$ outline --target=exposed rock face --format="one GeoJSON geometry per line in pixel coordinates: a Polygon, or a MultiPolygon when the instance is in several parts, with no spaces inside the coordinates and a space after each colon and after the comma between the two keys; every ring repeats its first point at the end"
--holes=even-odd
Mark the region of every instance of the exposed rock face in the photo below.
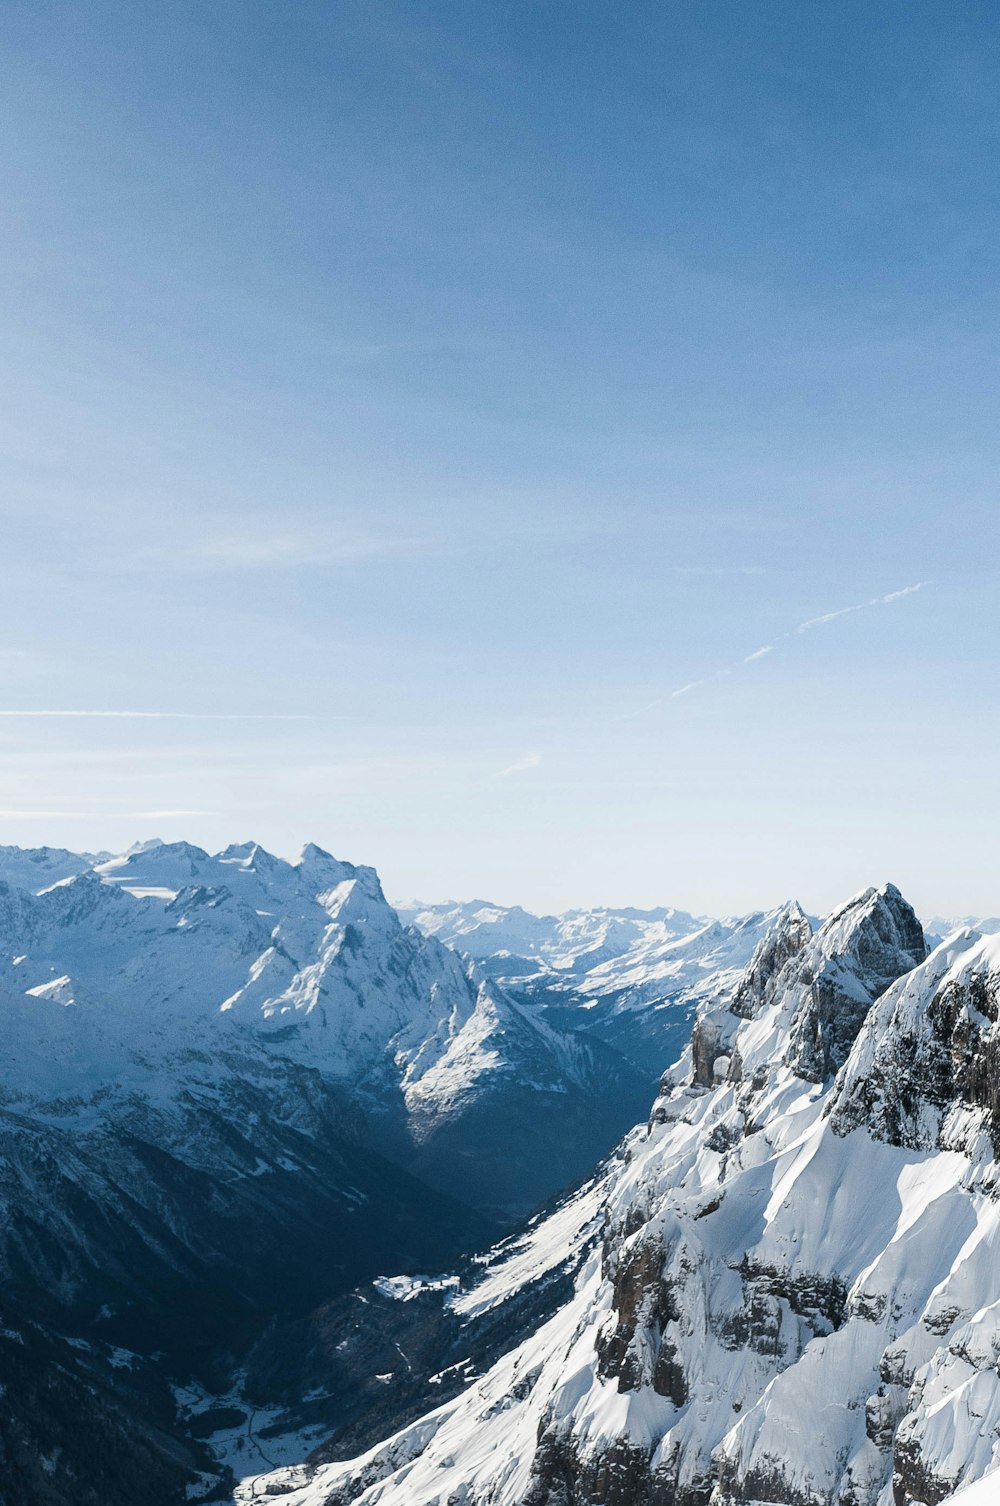
{"type": "Polygon", "coordinates": [[[685,1060],[667,1075],[648,1129],[629,1137],[607,1183],[602,1239],[585,1255],[571,1300],[454,1399],[357,1460],[269,1477],[244,1491],[289,1489],[289,1506],[412,1506],[805,1506],[933,1506],[991,1469],[1000,1436],[1000,1178],[994,1153],[998,942],[960,936],[924,960],[920,928],[896,889],[860,894],[811,936],[794,916],[733,994],[739,1013],[712,1008],[685,1060]]]}
{"type": "Polygon", "coordinates": [[[658,1395],[668,1397],[678,1407],[687,1400],[687,1383],[680,1358],[679,1341],[682,1312],[678,1302],[690,1256],[683,1246],[680,1227],[652,1235],[646,1227],[617,1256],[605,1254],[606,1269],[613,1286],[612,1306],[614,1325],[609,1322],[597,1339],[598,1373],[603,1378],[614,1379],[620,1393],[650,1385],[658,1395]]]}
{"type": "MultiPolygon", "coordinates": [[[[892,983],[926,957],[926,949],[922,930],[914,912],[892,884],[880,891],[869,890],[824,923],[825,954],[818,956],[806,950],[796,981],[809,989],[792,1025],[786,1059],[798,1075],[816,1083],[824,1080],[843,1066],[870,1006],[892,983]]],[[[792,982],[786,970],[779,977],[786,987],[792,982]]]]}
{"type": "Polygon", "coordinates": [[[799,957],[812,936],[812,926],[796,902],[792,902],[778,913],[771,928],[757,945],[747,968],[726,1007],[702,1009],[693,1025],[691,1044],[694,1084],[711,1089],[720,1080],[740,1081],[743,1065],[737,1052],[734,1057],[734,1045],[741,1020],[753,1018],[770,1000],[795,959],[799,957]]]}
{"type": "Polygon", "coordinates": [[[1000,1029],[997,1024],[1000,975],[994,939],[965,932],[938,949],[928,976],[933,990],[929,1001],[913,987],[897,991],[879,1007],[871,1048],[853,1061],[830,1108],[834,1127],[843,1134],[864,1122],[876,1136],[893,1144],[924,1150],[966,1141],[971,1126],[987,1125],[995,1152],[1000,1151],[1000,1029]],[[961,1115],[962,1108],[986,1111],[969,1121],[961,1115]]]}
{"type": "Polygon", "coordinates": [[[605,1506],[674,1506],[676,1495],[666,1496],[664,1481],[656,1485],[650,1475],[650,1449],[635,1446],[623,1439],[611,1445],[596,1459],[584,1459],[566,1438],[546,1434],[539,1443],[531,1482],[523,1498],[524,1506],[605,1506]]]}
{"type": "Polygon", "coordinates": [[[718,1079],[725,1079],[729,1074],[732,1053],[738,1022],[730,1011],[717,1010],[703,1012],[695,1022],[691,1037],[692,1077],[695,1084],[706,1089],[715,1086],[718,1079]]]}
{"type": "Polygon", "coordinates": [[[799,905],[793,901],[779,913],[773,926],[758,944],[747,970],[735,990],[730,1007],[732,1013],[744,1019],[751,1018],[770,1001],[774,990],[774,983],[789,963],[802,952],[812,937],[812,926],[799,905]]]}

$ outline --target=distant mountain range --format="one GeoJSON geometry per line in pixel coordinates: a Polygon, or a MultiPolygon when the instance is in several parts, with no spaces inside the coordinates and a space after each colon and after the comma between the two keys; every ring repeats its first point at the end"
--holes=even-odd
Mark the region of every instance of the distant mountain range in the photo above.
{"type": "Polygon", "coordinates": [[[435,936],[477,961],[482,972],[499,981],[509,995],[538,1010],[555,1027],[586,1030],[622,1052],[655,1086],[663,1066],[676,1058],[687,1040],[696,1006],[708,999],[728,995],[761,939],[771,928],[779,911],[716,919],[676,909],[573,911],[561,916],[539,917],[518,908],[507,909],[477,900],[466,904],[398,907],[400,915],[429,936],[435,936]]]}

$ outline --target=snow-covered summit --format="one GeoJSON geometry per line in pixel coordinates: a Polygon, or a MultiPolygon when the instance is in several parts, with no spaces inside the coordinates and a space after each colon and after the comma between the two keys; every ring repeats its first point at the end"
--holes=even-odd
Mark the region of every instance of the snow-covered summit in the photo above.
{"type": "Polygon", "coordinates": [[[94,866],[103,855],[79,854],[60,848],[45,847],[24,849],[12,846],[0,846],[0,881],[34,893],[85,871],[94,866]]]}

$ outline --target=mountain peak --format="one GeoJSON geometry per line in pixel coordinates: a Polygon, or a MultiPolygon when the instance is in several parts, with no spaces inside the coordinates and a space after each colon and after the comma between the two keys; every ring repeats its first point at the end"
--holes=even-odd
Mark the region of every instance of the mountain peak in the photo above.
{"type": "Polygon", "coordinates": [[[308,842],[303,847],[293,866],[301,873],[312,881],[319,879],[326,888],[332,887],[363,872],[374,871],[360,868],[349,862],[339,859],[316,843],[308,842]]]}
{"type": "Polygon", "coordinates": [[[323,862],[338,862],[331,853],[317,844],[310,841],[304,845],[294,865],[300,867],[308,863],[323,862]]]}
{"type": "Polygon", "coordinates": [[[913,958],[912,966],[926,957],[926,947],[922,928],[911,905],[907,902],[896,885],[887,882],[880,887],[871,886],[859,892],[830,914],[816,933],[830,953],[849,949],[855,940],[874,934],[884,946],[903,951],[913,958]]]}
{"type": "Polygon", "coordinates": [[[248,840],[243,842],[231,843],[216,855],[219,861],[228,862],[242,861],[250,857],[258,845],[254,840],[248,840]]]}
{"type": "Polygon", "coordinates": [[[192,861],[203,861],[209,859],[207,851],[186,841],[164,842],[158,839],[146,844],[142,844],[130,850],[128,856],[142,856],[153,862],[168,862],[174,859],[182,859],[192,861]]]}
{"type": "Polygon", "coordinates": [[[735,993],[730,1007],[732,1013],[743,1018],[751,1018],[770,999],[773,983],[793,957],[797,956],[812,938],[812,926],[798,902],[791,899],[775,913],[772,925],[755,949],[753,956],[735,993]]]}
{"type": "Polygon", "coordinates": [[[807,987],[793,1020],[785,1060],[801,1078],[819,1083],[843,1066],[873,1002],[898,978],[926,959],[926,944],[916,913],[893,884],[886,884],[880,889],[871,887],[855,895],[824,922],[804,954],[798,981],[807,987]]]}
{"type": "MultiPolygon", "coordinates": [[[[797,901],[789,901],[767,917],[756,917],[759,925],[762,919],[770,922],[757,944],[727,1006],[702,1010],[695,1022],[691,1037],[693,1080],[699,1087],[710,1088],[728,1073],[741,1021],[753,1019],[783,994],[796,963],[812,938],[812,927],[797,901]]],[[[674,1078],[668,1071],[663,1080],[664,1087],[671,1088],[674,1078]]]]}
{"type": "Polygon", "coordinates": [[[116,885],[106,883],[94,870],[88,870],[59,882],[38,895],[39,914],[59,925],[76,925],[100,912],[114,911],[123,913],[129,905],[136,903],[127,891],[116,885]]]}
{"type": "Polygon", "coordinates": [[[248,870],[260,873],[270,873],[289,866],[280,858],[256,842],[248,845],[250,849],[242,860],[241,866],[248,870]]]}

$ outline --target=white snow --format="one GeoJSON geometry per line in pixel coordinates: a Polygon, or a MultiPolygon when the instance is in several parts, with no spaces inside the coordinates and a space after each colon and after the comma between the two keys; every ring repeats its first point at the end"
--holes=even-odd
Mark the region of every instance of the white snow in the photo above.
{"type": "Polygon", "coordinates": [[[948,1498],[947,1506],[996,1506],[1000,1501],[1000,1469],[987,1475],[948,1498]]]}

